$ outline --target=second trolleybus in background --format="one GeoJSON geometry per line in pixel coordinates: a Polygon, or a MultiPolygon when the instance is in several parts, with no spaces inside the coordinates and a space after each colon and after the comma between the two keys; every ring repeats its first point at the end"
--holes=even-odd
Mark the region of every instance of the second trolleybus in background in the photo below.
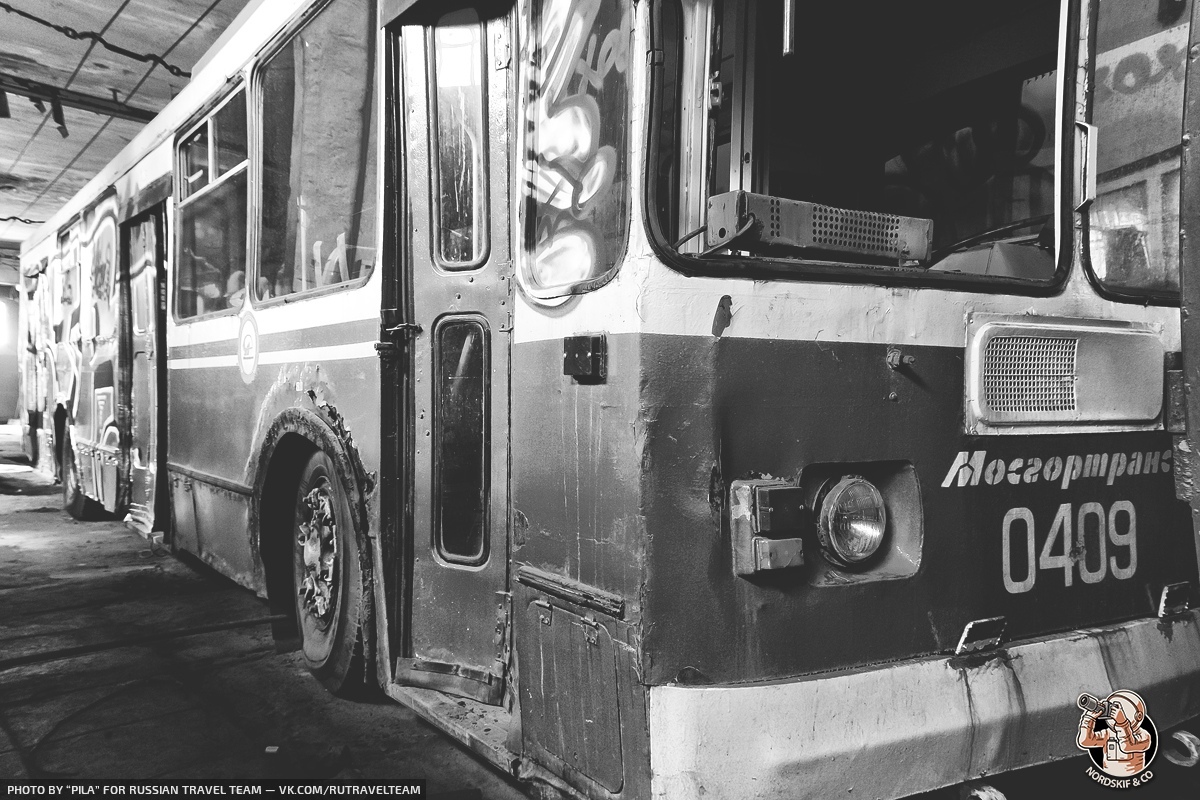
{"type": "MultiPolygon", "coordinates": [[[[24,246],[22,361],[26,446],[45,469],[59,472],[72,513],[117,512],[293,613],[307,664],[335,692],[377,685],[506,771],[586,798],[895,797],[1077,754],[1078,695],[1128,688],[1143,695],[1162,733],[1200,712],[1198,548],[1187,500],[1193,499],[1199,331],[1180,319],[1180,265],[1200,264],[1200,246],[1179,224],[1199,214],[1200,170],[1191,152],[1200,89],[1190,3],[1171,0],[863,4],[752,0],[537,0],[462,2],[264,0],[200,65],[190,85],[83,191],[24,246]]],[[[1185,278],[1183,307],[1197,307],[1200,291],[1185,278]]]]}

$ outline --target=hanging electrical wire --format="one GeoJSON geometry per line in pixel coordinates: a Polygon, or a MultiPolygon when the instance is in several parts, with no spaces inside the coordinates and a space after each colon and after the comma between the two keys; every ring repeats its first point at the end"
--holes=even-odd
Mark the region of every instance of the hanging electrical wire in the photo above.
{"type": "Polygon", "coordinates": [[[119,55],[145,63],[155,63],[177,77],[190,78],[191,73],[166,61],[163,57],[155,54],[148,54],[138,53],[108,42],[98,33],[91,31],[78,31],[70,27],[56,24],[31,13],[17,8],[0,0],[0,8],[7,12],[12,13],[36,23],[52,29],[74,40],[87,40],[92,41],[119,55]]]}
{"type": "Polygon", "coordinates": [[[0,216],[0,222],[15,222],[25,224],[42,224],[45,220],[36,220],[24,218],[16,216],[0,216]]]}

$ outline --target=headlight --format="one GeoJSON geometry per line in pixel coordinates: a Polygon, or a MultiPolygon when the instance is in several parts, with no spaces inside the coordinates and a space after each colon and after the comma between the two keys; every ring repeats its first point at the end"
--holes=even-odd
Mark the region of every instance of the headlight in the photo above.
{"type": "Polygon", "coordinates": [[[826,494],[821,504],[819,518],[819,538],[827,556],[834,562],[843,566],[854,566],[871,557],[880,548],[886,529],[886,512],[882,496],[877,488],[860,476],[844,476],[826,494]]]}

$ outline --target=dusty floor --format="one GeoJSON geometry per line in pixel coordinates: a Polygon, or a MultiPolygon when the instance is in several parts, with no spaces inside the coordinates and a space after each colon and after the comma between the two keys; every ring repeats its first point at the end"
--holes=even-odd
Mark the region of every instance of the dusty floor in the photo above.
{"type": "Polygon", "coordinates": [[[59,489],[14,458],[19,452],[14,428],[0,425],[0,778],[305,777],[426,778],[431,796],[520,800],[523,792],[407,710],[388,700],[362,704],[332,697],[304,670],[297,653],[278,654],[267,624],[113,649],[33,665],[13,666],[12,660],[30,654],[203,625],[266,617],[266,604],[204,567],[188,564],[158,549],[118,522],[80,523],[63,513],[59,489]]]}

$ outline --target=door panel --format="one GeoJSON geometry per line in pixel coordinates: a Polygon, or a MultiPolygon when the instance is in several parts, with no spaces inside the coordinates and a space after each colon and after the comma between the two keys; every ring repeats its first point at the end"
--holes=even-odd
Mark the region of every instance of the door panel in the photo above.
{"type": "Polygon", "coordinates": [[[414,685],[427,686],[493,703],[500,702],[503,685],[506,612],[509,403],[509,322],[511,271],[507,193],[510,71],[493,57],[498,48],[508,49],[508,18],[484,22],[460,12],[429,28],[410,27],[403,34],[407,182],[412,238],[407,268],[412,314],[408,344],[413,415],[410,489],[413,500],[411,602],[407,656],[398,663],[397,680],[414,685]]]}
{"type": "Polygon", "coordinates": [[[159,289],[162,264],[162,212],[159,208],[123,226],[122,300],[129,312],[123,320],[123,344],[129,351],[123,360],[130,365],[130,378],[121,382],[121,405],[129,410],[126,463],[129,491],[128,497],[130,520],[143,534],[153,530],[158,456],[158,367],[159,289]]]}

